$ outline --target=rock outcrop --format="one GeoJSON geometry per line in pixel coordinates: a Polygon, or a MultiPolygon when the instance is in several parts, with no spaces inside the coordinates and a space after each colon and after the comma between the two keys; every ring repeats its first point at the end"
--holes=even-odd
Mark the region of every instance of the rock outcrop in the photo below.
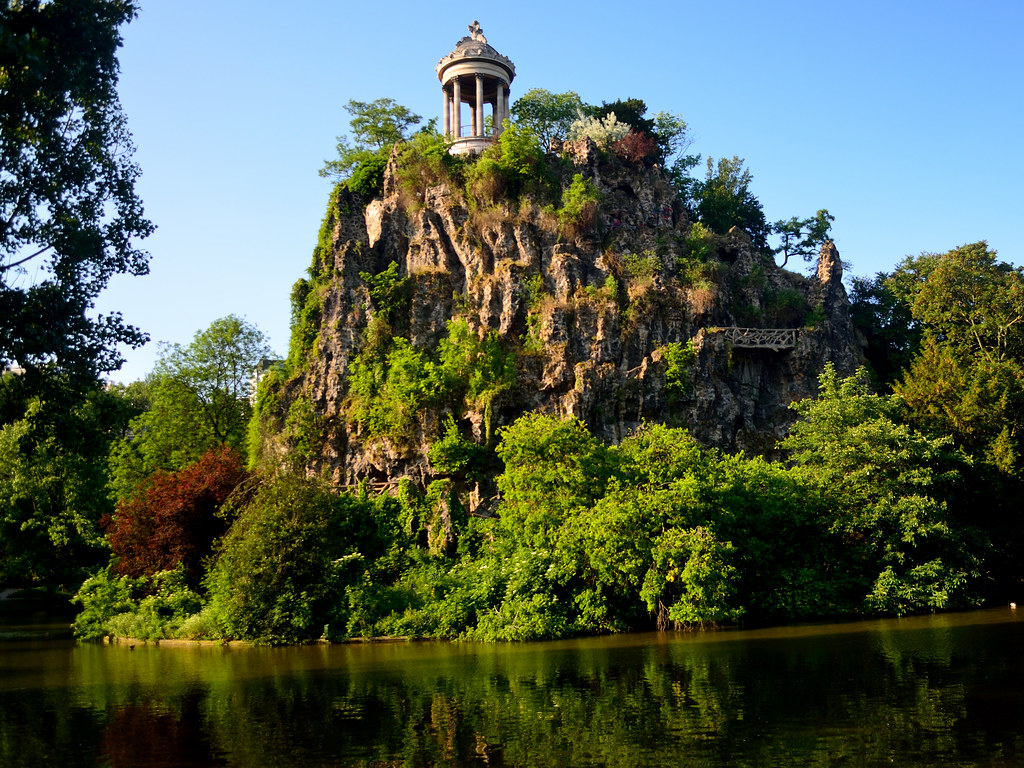
{"type": "Polygon", "coordinates": [[[307,346],[279,390],[283,410],[298,397],[308,399],[317,423],[315,445],[305,453],[308,472],[326,472],[339,485],[393,481],[404,476],[424,485],[437,474],[426,456],[447,415],[453,416],[467,438],[483,443],[523,413],[536,409],[578,418],[605,441],[617,442],[646,420],[685,426],[700,442],[729,451],[770,454],[792,420],[789,402],[816,394],[818,374],[829,360],[845,375],[855,370],[861,356],[849,318],[840,257],[831,242],[822,247],[816,273],[809,277],[779,268],[740,231],[713,237],[694,232],[673,188],[659,169],[623,161],[585,140],[563,144],[547,158],[563,192],[577,173],[589,180],[602,196],[592,216],[567,227],[552,207],[500,199],[490,206],[468,200],[463,185],[432,178],[418,187],[401,178],[397,153],[386,171],[382,196],[368,202],[342,189],[334,198],[307,289],[318,304],[308,315],[307,346]],[[364,276],[383,273],[393,261],[408,282],[408,299],[390,320],[390,329],[417,350],[432,351],[445,336],[452,317],[462,317],[480,334],[493,330],[515,354],[515,381],[486,404],[421,408],[413,432],[401,440],[368,434],[349,412],[349,383],[352,365],[365,348],[367,326],[376,311],[364,276]],[[744,344],[734,328],[788,329],[784,343],[768,346],[744,344]]]}

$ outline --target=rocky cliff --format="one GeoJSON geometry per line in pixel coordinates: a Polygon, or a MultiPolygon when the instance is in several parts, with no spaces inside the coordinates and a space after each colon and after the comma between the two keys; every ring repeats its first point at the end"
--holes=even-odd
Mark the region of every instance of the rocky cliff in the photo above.
{"type": "Polygon", "coordinates": [[[269,384],[264,414],[265,446],[278,458],[297,451],[309,472],[326,472],[339,485],[409,477],[423,486],[438,474],[428,458],[428,448],[452,422],[468,441],[494,444],[497,429],[533,409],[579,418],[604,440],[617,442],[645,420],[684,426],[704,444],[730,451],[771,453],[791,422],[790,401],[814,395],[822,366],[831,360],[842,373],[853,372],[861,356],[850,321],[839,256],[830,242],[821,251],[816,272],[809,277],[779,268],[739,230],[718,237],[690,224],[673,187],[659,169],[603,153],[589,139],[553,147],[544,161],[551,191],[548,198],[493,188],[486,195],[453,172],[438,170],[409,173],[403,153],[393,153],[380,195],[369,201],[342,188],[335,192],[309,276],[293,294],[295,337],[287,372],[269,384]],[[378,350],[373,385],[360,384],[361,408],[369,397],[386,397],[392,370],[397,378],[396,338],[424,376],[436,365],[437,349],[452,332],[453,319],[502,350],[502,373],[477,370],[476,397],[465,386],[454,400],[424,391],[401,402],[413,411],[402,434],[373,427],[355,406],[352,371],[370,372],[369,352],[378,350]],[[596,202],[568,217],[558,206],[576,178],[597,192],[596,202]],[[487,375],[505,378],[488,389],[487,375]],[[770,329],[779,333],[755,333],[740,329],[770,329]]]}

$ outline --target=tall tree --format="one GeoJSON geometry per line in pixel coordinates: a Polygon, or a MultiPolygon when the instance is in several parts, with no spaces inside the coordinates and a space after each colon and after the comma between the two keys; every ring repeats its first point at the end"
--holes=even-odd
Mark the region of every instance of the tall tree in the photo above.
{"type": "Polygon", "coordinates": [[[1022,476],[1022,434],[1024,430],[1024,269],[1000,261],[984,241],[958,247],[942,255],[928,254],[903,261],[886,284],[909,307],[914,320],[923,325],[923,347],[895,391],[906,400],[919,424],[932,433],[950,435],[968,452],[1008,475],[1022,476]]]}
{"type": "Polygon", "coordinates": [[[921,336],[921,324],[912,317],[909,307],[897,297],[888,284],[889,275],[880,271],[873,278],[853,277],[850,295],[850,316],[854,325],[864,336],[866,341],[865,356],[880,386],[888,388],[901,378],[920,348],[921,336]]]}
{"type": "Polygon", "coordinates": [[[819,487],[829,502],[829,528],[843,543],[834,560],[847,585],[846,595],[853,603],[867,593],[867,604],[875,609],[897,613],[969,605],[976,601],[973,589],[977,575],[976,532],[951,520],[945,501],[964,464],[945,437],[931,438],[901,423],[901,399],[872,393],[864,370],[842,380],[829,362],[820,377],[819,397],[796,402],[790,406],[802,417],[779,446],[790,452],[798,473],[819,487]]]}
{"type": "Polygon", "coordinates": [[[374,174],[379,173],[382,178],[387,151],[396,143],[409,140],[412,128],[420,124],[422,118],[388,97],[369,102],[350,100],[344,107],[351,116],[350,123],[351,139],[343,134],[337,137],[338,158],[326,161],[319,172],[320,176],[340,181],[355,175],[361,166],[371,167],[374,174]]]}
{"type": "Polygon", "coordinates": [[[131,160],[133,146],[117,96],[119,27],[136,17],[136,4],[130,0],[8,0],[0,5],[0,368],[21,364],[30,381],[53,369],[62,374],[62,387],[93,381],[100,372],[116,370],[123,361],[116,347],[122,342],[138,347],[148,337],[117,314],[90,317],[96,298],[114,274],[144,275],[148,270],[148,255],[135,244],[154,230],[134,189],[140,168],[131,160]]]}
{"type": "MultiPolygon", "coordinates": [[[[135,406],[122,392],[96,385],[72,408],[61,408],[60,418],[53,417],[54,409],[35,394],[17,405],[20,417],[0,426],[0,583],[8,582],[71,586],[81,582],[85,569],[107,559],[98,522],[113,509],[107,496],[105,462],[110,443],[124,435],[135,406]]],[[[18,391],[0,387],[0,400],[18,391]]],[[[22,377],[5,374],[2,379],[19,381],[22,377]]]]}
{"type": "Polygon", "coordinates": [[[542,146],[546,148],[552,139],[564,138],[568,136],[570,127],[579,117],[585,106],[578,94],[572,91],[555,94],[541,88],[533,88],[527,92],[512,105],[511,113],[515,122],[529,127],[537,136],[542,146]]]}
{"type": "Polygon", "coordinates": [[[272,353],[262,332],[247,321],[232,315],[215,321],[206,329],[196,333],[191,345],[166,345],[149,386],[150,409],[131,422],[132,435],[116,445],[112,453],[112,491],[117,498],[127,498],[156,470],[175,471],[196,461],[211,448],[227,445],[244,454],[247,425],[250,417],[249,388],[252,372],[261,359],[271,357],[272,353]]]}
{"type": "Polygon", "coordinates": [[[694,203],[699,220],[710,229],[719,234],[726,234],[732,227],[737,226],[747,231],[757,246],[767,249],[767,238],[771,228],[767,222],[761,204],[750,189],[752,173],[743,166],[743,159],[735,156],[731,158],[720,158],[716,163],[711,157],[707,158],[705,179],[693,185],[694,203]]]}

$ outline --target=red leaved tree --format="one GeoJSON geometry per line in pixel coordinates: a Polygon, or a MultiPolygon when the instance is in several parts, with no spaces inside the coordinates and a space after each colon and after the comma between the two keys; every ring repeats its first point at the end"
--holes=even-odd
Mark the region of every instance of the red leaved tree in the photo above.
{"type": "Polygon", "coordinates": [[[644,161],[648,158],[654,156],[658,148],[656,140],[647,133],[633,131],[612,144],[612,150],[620,157],[632,163],[639,163],[644,161]]]}
{"type": "Polygon", "coordinates": [[[207,451],[197,462],[175,472],[158,471],[152,475],[146,488],[131,498],[120,502],[114,515],[102,520],[114,557],[114,568],[118,573],[134,577],[170,570],[183,563],[192,581],[199,578],[203,558],[210,554],[214,542],[226,529],[229,522],[216,514],[227,497],[247,476],[241,455],[226,445],[207,451]]]}

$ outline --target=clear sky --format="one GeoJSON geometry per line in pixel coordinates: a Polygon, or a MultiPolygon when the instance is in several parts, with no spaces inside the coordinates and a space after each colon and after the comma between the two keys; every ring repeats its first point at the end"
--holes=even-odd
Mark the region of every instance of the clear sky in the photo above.
{"type": "Polygon", "coordinates": [[[146,376],[157,358],[157,341],[185,343],[216,318],[235,313],[260,326],[280,354],[287,350],[290,287],[309,264],[331,185],[316,172],[335,152],[335,137],[347,127],[346,101],[390,97],[428,119],[439,116],[443,99],[434,68],[477,17],[490,44],[517,64],[512,100],[536,86],[555,92],[574,90],[589,104],[639,96],[651,110],[681,114],[695,139],[691,151],[713,157],[742,156],[769,220],[810,215],[823,206],[835,216],[832,233],[843,258],[859,276],[890,269],[906,255],[942,251],[984,238],[1007,261],[1024,261],[1024,149],[1024,4],[1018,0],[899,0],[850,2],[683,0],[636,3],[555,3],[532,0],[486,4],[328,0],[144,0],[139,18],[124,29],[120,92],[144,175],[137,188],[158,231],[144,243],[152,255],[150,276],[115,279],[98,303],[98,311],[118,311],[153,337],[113,378],[125,382],[146,376]]]}

